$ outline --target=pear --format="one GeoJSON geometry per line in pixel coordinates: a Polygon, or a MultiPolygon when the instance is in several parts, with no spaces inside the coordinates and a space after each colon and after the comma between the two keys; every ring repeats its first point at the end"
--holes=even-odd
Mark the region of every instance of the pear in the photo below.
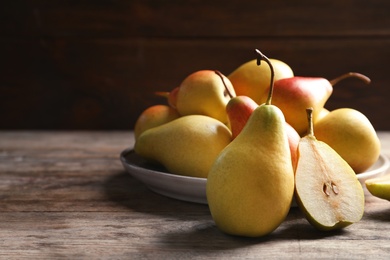
{"type": "Polygon", "coordinates": [[[273,103],[280,108],[283,112],[287,121],[301,136],[305,134],[307,130],[307,122],[305,112],[306,107],[313,107],[314,111],[313,118],[316,118],[321,108],[323,108],[326,102],[332,93],[333,89],[331,83],[326,79],[318,77],[307,77],[295,76],[295,77],[283,79],[275,82],[275,88],[273,100],[273,103]]]}
{"type": "Polygon", "coordinates": [[[165,105],[153,105],[153,106],[146,108],[138,117],[134,126],[134,135],[136,140],[141,133],[151,128],[164,124],[180,117],[177,111],[173,108],[169,106],[165,105]]]}
{"type": "Polygon", "coordinates": [[[213,162],[222,149],[226,147],[231,141],[231,132],[228,127],[216,119],[202,115],[191,115],[187,116],[183,116],[167,123],[144,131],[136,140],[134,149],[136,153],[148,160],[163,165],[170,173],[194,177],[206,178],[213,162]]]}
{"type": "Polygon", "coordinates": [[[168,103],[171,107],[176,109],[177,98],[177,94],[179,90],[179,87],[175,87],[170,91],[169,92],[163,91],[159,91],[155,92],[156,95],[161,96],[166,98],[168,103]]]}
{"type": "Polygon", "coordinates": [[[254,100],[247,96],[236,96],[229,100],[226,106],[226,110],[228,117],[229,121],[229,125],[231,129],[232,133],[232,137],[233,139],[240,133],[247,122],[249,118],[252,113],[258,106],[258,105],[254,100]]]}
{"type": "MultiPolygon", "coordinates": [[[[247,96],[253,99],[256,103],[260,104],[263,103],[262,97],[268,97],[269,88],[270,84],[270,68],[267,66],[257,66],[257,59],[254,59],[241,65],[232,72],[228,77],[232,84],[234,88],[237,95],[247,96]]],[[[282,61],[277,59],[269,59],[273,67],[274,71],[274,81],[284,78],[294,77],[294,73],[289,65],[282,61]]]]}
{"type": "Polygon", "coordinates": [[[390,175],[383,175],[385,176],[375,177],[377,178],[367,179],[365,182],[367,189],[371,194],[379,198],[389,200],[390,202],[390,175]]]}
{"type": "Polygon", "coordinates": [[[330,112],[320,120],[315,123],[316,133],[317,139],[326,143],[330,146],[354,169],[355,173],[362,173],[375,163],[379,157],[381,148],[380,141],[373,126],[367,117],[359,111],[351,108],[340,108],[330,112]]]}
{"type": "MultiPolygon", "coordinates": [[[[275,82],[273,98],[273,104],[279,107],[283,112],[287,121],[301,136],[305,135],[308,128],[305,112],[305,109],[309,107],[313,107],[313,118],[314,122],[325,113],[326,115],[326,110],[323,111],[324,106],[333,92],[333,86],[343,80],[352,77],[360,79],[366,83],[370,83],[370,79],[364,75],[354,72],[349,72],[329,81],[327,79],[320,77],[310,77],[296,76],[279,80],[275,82]]],[[[263,96],[260,102],[265,102],[267,96],[263,96]]]]}
{"type": "Polygon", "coordinates": [[[308,109],[309,125],[309,130],[307,135],[301,139],[298,148],[298,162],[295,174],[295,191],[297,204],[304,213],[306,217],[313,226],[320,230],[329,230],[342,228],[358,221],[362,218],[364,211],[364,192],[362,186],[353,170],[341,156],[327,144],[316,139],[314,133],[312,115],[312,109],[308,109]]]}
{"type": "MultiPolygon", "coordinates": [[[[232,132],[232,137],[233,139],[241,132],[248,120],[252,113],[258,106],[258,104],[250,98],[246,96],[236,96],[231,99],[228,103],[226,107],[227,112],[229,120],[229,125],[232,132]]],[[[287,133],[290,150],[294,170],[297,162],[297,150],[300,136],[293,127],[286,122],[285,125],[287,133]]]]}
{"type": "MultiPolygon", "coordinates": [[[[267,235],[277,228],[288,214],[293,197],[294,185],[294,176],[283,113],[275,106],[271,104],[272,86],[267,103],[259,106],[254,110],[240,134],[219,154],[211,168],[207,179],[206,192],[209,208],[216,225],[220,230],[228,234],[241,236],[256,237],[267,235]]],[[[271,87],[273,78],[272,66],[266,57],[257,51],[271,68],[271,87]]]]}
{"type": "Polygon", "coordinates": [[[228,120],[226,112],[226,105],[230,98],[236,95],[233,86],[228,78],[218,71],[208,70],[200,70],[189,75],[181,83],[177,92],[176,103],[176,108],[180,115],[186,115],[197,114],[209,116],[221,121],[223,123],[227,123],[228,120]]]}
{"type": "Polygon", "coordinates": [[[331,112],[328,109],[324,108],[322,108],[315,119],[313,117],[313,123],[316,124],[316,122],[317,122],[323,118],[331,112]]]}

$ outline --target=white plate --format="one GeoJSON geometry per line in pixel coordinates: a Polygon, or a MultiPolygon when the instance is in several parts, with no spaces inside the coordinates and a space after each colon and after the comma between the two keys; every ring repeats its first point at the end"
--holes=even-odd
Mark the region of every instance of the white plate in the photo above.
{"type": "MultiPolygon", "coordinates": [[[[159,194],[176,199],[203,204],[207,204],[206,193],[206,178],[200,178],[177,175],[166,172],[163,168],[152,165],[138,155],[130,148],[123,151],[120,155],[120,159],[126,171],[134,177],[142,182],[151,190],[159,194]]],[[[364,185],[365,180],[385,174],[390,165],[389,160],[387,157],[381,154],[376,163],[369,169],[365,172],[357,175],[360,182],[364,185]]]]}

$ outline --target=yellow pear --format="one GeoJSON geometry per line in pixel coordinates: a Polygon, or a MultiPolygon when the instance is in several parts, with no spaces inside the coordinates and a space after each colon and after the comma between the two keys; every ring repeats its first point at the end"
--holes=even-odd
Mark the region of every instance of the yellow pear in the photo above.
{"type": "Polygon", "coordinates": [[[380,141],[373,126],[367,117],[357,110],[350,108],[340,108],[330,112],[320,120],[315,123],[316,134],[316,138],[326,143],[330,146],[354,169],[355,173],[360,173],[365,171],[376,162],[380,154],[381,146],[380,141]]]}
{"type": "MultiPolygon", "coordinates": [[[[268,94],[270,83],[270,78],[271,72],[269,66],[260,66],[260,69],[257,65],[257,61],[258,60],[254,59],[243,64],[234,70],[228,77],[234,88],[237,95],[247,96],[253,99],[256,103],[261,104],[265,102],[263,98],[268,96],[268,94]]],[[[269,59],[273,67],[274,71],[274,81],[285,78],[293,77],[295,75],[289,65],[282,61],[277,59],[269,59]]]]}
{"type": "Polygon", "coordinates": [[[136,140],[141,133],[148,129],[158,126],[171,121],[179,117],[180,116],[176,110],[170,106],[164,105],[154,105],[145,109],[139,116],[134,126],[134,135],[136,140]]]}
{"type": "MultiPolygon", "coordinates": [[[[209,173],[206,188],[207,199],[211,214],[218,228],[227,234],[251,237],[263,236],[269,234],[279,226],[288,214],[293,197],[294,185],[294,175],[284,117],[282,111],[275,106],[271,105],[272,86],[267,103],[261,105],[254,110],[240,133],[218,156],[209,173]]],[[[265,56],[258,52],[265,61],[271,66],[269,61],[265,56]]],[[[271,76],[271,86],[273,85],[271,76]]]]}
{"type": "Polygon", "coordinates": [[[184,79],[180,85],[176,95],[176,108],[180,115],[186,115],[197,114],[209,116],[219,120],[224,123],[228,123],[228,119],[226,111],[226,105],[231,98],[231,97],[235,96],[234,88],[228,78],[218,71],[208,70],[200,70],[191,74],[184,79]]]}
{"type": "Polygon", "coordinates": [[[295,191],[297,204],[304,213],[306,217],[313,226],[320,230],[330,230],[344,227],[358,221],[362,218],[364,211],[364,205],[365,201],[363,188],[353,170],[343,158],[339,156],[335,150],[325,143],[316,139],[314,133],[312,115],[312,109],[308,109],[309,125],[309,130],[307,135],[300,140],[298,148],[298,161],[295,176],[295,191]]]}
{"type": "Polygon", "coordinates": [[[164,166],[170,173],[194,177],[206,178],[213,162],[222,149],[229,144],[232,138],[231,132],[228,127],[219,121],[208,116],[200,115],[190,115],[181,117],[159,126],[144,131],[136,140],[134,149],[136,153],[152,162],[156,162],[164,166]]]}

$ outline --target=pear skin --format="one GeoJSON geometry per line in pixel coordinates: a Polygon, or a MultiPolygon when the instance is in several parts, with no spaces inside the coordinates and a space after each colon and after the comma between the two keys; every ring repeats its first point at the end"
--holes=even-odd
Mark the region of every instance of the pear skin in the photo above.
{"type": "Polygon", "coordinates": [[[279,226],[288,214],[293,197],[294,185],[294,176],[283,113],[276,106],[263,104],[254,110],[247,123],[240,134],[222,151],[215,161],[209,173],[206,188],[207,199],[212,216],[218,228],[227,234],[251,237],[263,236],[269,234],[279,226]]]}
{"type": "MultiPolygon", "coordinates": [[[[275,82],[273,98],[273,104],[282,110],[288,123],[297,131],[299,135],[303,136],[307,133],[308,126],[306,114],[306,108],[313,107],[313,120],[316,120],[321,110],[329,98],[333,91],[333,87],[329,81],[323,78],[315,77],[304,77],[296,76],[291,78],[282,79],[275,82]]],[[[263,97],[263,103],[266,97],[263,97]]]]}
{"type": "Polygon", "coordinates": [[[249,97],[245,96],[235,96],[227,103],[226,110],[228,116],[230,129],[231,129],[233,139],[240,133],[247,122],[249,118],[252,113],[258,106],[258,105],[254,100],[249,97]]]}
{"type": "Polygon", "coordinates": [[[312,119],[310,119],[309,133],[299,141],[298,152],[299,157],[295,175],[295,196],[298,206],[304,213],[309,222],[315,227],[320,230],[330,230],[342,228],[358,221],[362,218],[364,211],[364,205],[365,201],[363,188],[353,170],[345,160],[334,150],[324,142],[318,141],[314,135],[313,128],[312,119]]]}
{"type": "Polygon", "coordinates": [[[269,93],[266,103],[259,106],[253,111],[243,129],[230,144],[223,149],[216,159],[209,173],[206,186],[206,194],[210,211],[217,227],[222,231],[228,234],[241,236],[254,237],[264,236],[270,233],[278,227],[286,217],[290,208],[294,191],[294,174],[284,115],[280,109],[271,104],[273,90],[274,70],[269,59],[256,49],[258,56],[256,64],[260,65],[263,59],[268,65],[271,72],[269,93]]]}
{"type": "Polygon", "coordinates": [[[182,81],[176,94],[176,108],[180,115],[189,115],[196,114],[210,116],[226,124],[229,121],[226,113],[226,105],[231,98],[236,95],[233,87],[229,79],[218,71],[208,70],[201,70],[193,73],[188,76],[182,81]]]}
{"type": "Polygon", "coordinates": [[[164,166],[170,173],[194,177],[206,178],[213,163],[218,154],[231,142],[231,132],[229,128],[218,120],[204,115],[190,115],[188,116],[183,116],[165,124],[147,130],[142,133],[136,141],[134,149],[136,153],[152,162],[156,162],[164,166]]]}
{"type": "Polygon", "coordinates": [[[350,108],[340,108],[330,112],[315,124],[316,134],[316,138],[326,143],[330,146],[345,160],[346,160],[356,173],[362,173],[375,163],[379,158],[381,147],[380,141],[373,126],[367,117],[357,110],[350,108]]]}
{"type": "MultiPolygon", "coordinates": [[[[252,113],[259,105],[250,98],[246,96],[236,96],[229,101],[226,108],[228,116],[233,139],[240,133],[247,122],[252,113]]],[[[290,148],[291,158],[293,164],[294,170],[297,162],[297,150],[300,136],[293,127],[286,122],[285,124],[290,148]]]]}
{"type": "MultiPolygon", "coordinates": [[[[234,88],[237,95],[241,95],[250,97],[258,104],[263,104],[263,97],[267,97],[269,89],[270,83],[270,68],[267,66],[261,66],[260,69],[257,65],[257,60],[255,59],[244,63],[241,65],[232,72],[228,77],[233,85],[234,88]]],[[[277,59],[269,59],[274,69],[274,80],[280,80],[278,79],[293,77],[294,75],[293,71],[289,65],[282,61],[277,59]]]]}
{"type": "Polygon", "coordinates": [[[386,175],[382,176],[366,180],[365,183],[367,189],[372,195],[382,199],[389,200],[390,202],[390,175],[386,175]]]}
{"type": "Polygon", "coordinates": [[[177,111],[173,108],[169,106],[165,105],[153,105],[153,106],[146,108],[139,116],[134,126],[134,131],[135,139],[137,139],[141,133],[151,128],[164,124],[180,117],[177,111]]]}

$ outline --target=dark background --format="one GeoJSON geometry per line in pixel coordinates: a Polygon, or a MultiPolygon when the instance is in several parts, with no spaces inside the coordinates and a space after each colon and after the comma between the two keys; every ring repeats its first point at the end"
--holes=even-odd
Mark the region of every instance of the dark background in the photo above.
{"type": "Polygon", "coordinates": [[[372,84],[367,86],[355,79],[349,79],[335,86],[334,93],[326,105],[328,109],[343,107],[352,107],[366,114],[377,130],[390,130],[390,12],[390,0],[357,1],[341,0],[311,1],[258,1],[227,1],[111,0],[62,1],[50,0],[8,0],[0,3],[0,129],[95,129],[99,130],[132,129],[137,116],[148,106],[159,103],[165,104],[165,100],[152,94],[156,90],[172,90],[189,74],[199,69],[217,69],[227,75],[242,63],[255,58],[253,49],[258,48],[269,57],[283,60],[292,67],[296,75],[307,76],[319,76],[332,79],[346,72],[353,71],[362,73],[372,78],[372,84]]]}

